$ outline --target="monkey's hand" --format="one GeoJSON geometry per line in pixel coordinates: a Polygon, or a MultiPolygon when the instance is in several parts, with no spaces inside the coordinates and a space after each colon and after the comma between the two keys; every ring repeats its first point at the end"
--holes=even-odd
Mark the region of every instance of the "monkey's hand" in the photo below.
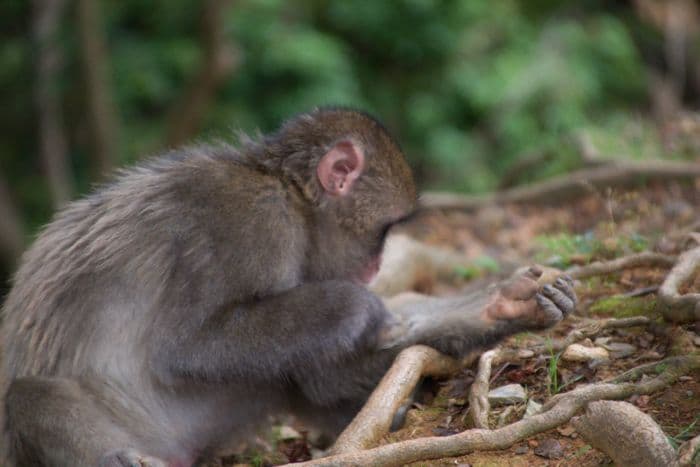
{"type": "Polygon", "coordinates": [[[507,322],[521,330],[528,329],[542,329],[552,326],[574,311],[577,303],[577,298],[573,288],[573,281],[567,274],[558,278],[551,284],[541,285],[538,281],[542,275],[540,268],[532,267],[523,274],[515,276],[501,285],[492,296],[482,311],[480,318],[487,323],[507,322]]]}
{"type": "Polygon", "coordinates": [[[473,350],[491,345],[508,336],[522,331],[547,328],[557,323],[574,310],[577,300],[571,279],[566,276],[559,277],[551,284],[542,285],[537,281],[543,273],[538,268],[531,268],[526,273],[518,275],[486,291],[480,291],[458,297],[437,298],[414,295],[387,301],[387,307],[393,316],[380,338],[381,348],[403,347],[414,344],[427,344],[450,356],[460,357],[473,350]]]}

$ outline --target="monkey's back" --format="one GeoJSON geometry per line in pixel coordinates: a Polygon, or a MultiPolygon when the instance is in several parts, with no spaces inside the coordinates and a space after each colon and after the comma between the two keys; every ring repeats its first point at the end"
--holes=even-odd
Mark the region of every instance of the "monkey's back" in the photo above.
{"type": "MultiPolygon", "coordinates": [[[[137,375],[147,353],[144,348],[150,332],[158,332],[154,322],[165,311],[163,301],[177,293],[179,300],[210,309],[245,298],[240,292],[272,291],[292,287],[299,278],[297,270],[265,267],[286,255],[304,255],[304,246],[290,247],[289,242],[273,241],[267,250],[254,259],[261,265],[250,267],[248,276],[231,276],[232,266],[252,260],[248,254],[257,238],[246,234],[245,229],[261,231],[257,224],[263,221],[268,225],[279,223],[280,227],[269,230],[272,237],[285,228],[286,205],[274,180],[243,161],[233,148],[223,146],[218,148],[194,148],[155,159],[122,173],[114,183],[108,184],[87,197],[69,204],[43,231],[24,255],[3,308],[2,329],[2,385],[17,377],[34,375],[79,377],[86,373],[106,375],[113,374],[122,382],[137,375]],[[262,203],[273,206],[271,219],[261,219],[253,207],[262,203]],[[216,296],[221,303],[212,303],[209,296],[216,296]],[[211,220],[212,212],[223,221],[211,220]],[[255,192],[250,186],[265,188],[255,192]],[[213,199],[210,192],[220,194],[213,199]]],[[[298,259],[290,260],[282,264],[298,264],[298,259]]]]}
{"type": "MultiPolygon", "coordinates": [[[[140,254],[157,254],[151,245],[136,237],[138,233],[126,219],[152,216],[156,213],[143,204],[144,191],[153,190],[157,180],[156,174],[143,171],[130,173],[114,184],[106,187],[86,198],[72,203],[55,217],[24,255],[3,308],[2,336],[3,348],[3,382],[19,376],[32,375],[52,376],[80,372],[87,359],[95,356],[85,354],[94,350],[95,339],[99,339],[113,325],[113,330],[119,332],[119,320],[109,323],[104,321],[104,306],[115,306],[114,299],[119,303],[118,289],[129,286],[128,266],[140,254]]],[[[139,311],[124,309],[124,313],[139,311]]]]}

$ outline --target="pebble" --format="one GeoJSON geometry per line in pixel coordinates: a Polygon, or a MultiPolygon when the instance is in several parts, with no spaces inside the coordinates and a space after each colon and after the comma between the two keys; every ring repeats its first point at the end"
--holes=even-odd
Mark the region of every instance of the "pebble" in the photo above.
{"type": "Polygon", "coordinates": [[[529,450],[528,446],[524,445],[520,445],[522,446],[519,446],[514,449],[514,453],[517,455],[523,455],[528,453],[530,451],[529,450]]]}
{"type": "Polygon", "coordinates": [[[542,406],[543,405],[537,402],[532,399],[530,399],[527,404],[525,412],[523,418],[528,418],[536,414],[541,410],[542,406]]]}
{"type": "Polygon", "coordinates": [[[534,453],[539,456],[550,459],[558,459],[563,457],[564,455],[563,449],[561,445],[557,440],[549,438],[541,442],[537,448],[535,448],[534,453]]]}
{"type": "Polygon", "coordinates": [[[607,360],[611,357],[609,353],[605,348],[599,347],[588,347],[578,344],[571,344],[566,349],[562,355],[562,359],[568,361],[587,362],[595,360],[607,360]]]}
{"type": "Polygon", "coordinates": [[[524,403],[527,397],[525,389],[520,384],[508,384],[489,391],[488,396],[489,403],[495,406],[500,405],[507,405],[511,404],[524,403]]]}
{"type": "Polygon", "coordinates": [[[612,358],[623,358],[631,355],[635,353],[637,349],[634,345],[629,344],[625,343],[614,342],[610,342],[602,345],[605,349],[609,351],[612,358]]]}
{"type": "Polygon", "coordinates": [[[302,437],[298,431],[291,427],[286,425],[283,425],[279,427],[278,439],[283,440],[288,440],[301,439],[302,437]]]}

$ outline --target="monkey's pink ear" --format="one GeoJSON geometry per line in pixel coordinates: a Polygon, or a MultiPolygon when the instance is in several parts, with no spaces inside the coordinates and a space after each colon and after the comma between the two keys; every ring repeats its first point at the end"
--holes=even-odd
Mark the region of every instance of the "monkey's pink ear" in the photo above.
{"type": "Polygon", "coordinates": [[[365,158],[361,148],[351,141],[347,140],[343,140],[335,144],[320,160],[317,167],[317,175],[322,186],[327,193],[334,196],[343,196],[349,193],[355,181],[360,175],[364,167],[365,158]]]}

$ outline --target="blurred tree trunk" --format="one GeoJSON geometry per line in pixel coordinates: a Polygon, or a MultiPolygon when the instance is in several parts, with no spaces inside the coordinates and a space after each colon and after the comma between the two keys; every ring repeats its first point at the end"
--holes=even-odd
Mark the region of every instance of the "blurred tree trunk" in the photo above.
{"type": "Polygon", "coordinates": [[[61,207],[70,199],[73,191],[73,180],[70,172],[65,135],[63,129],[60,95],[58,84],[63,58],[57,35],[66,0],[34,0],[33,5],[33,37],[36,49],[35,97],[39,127],[39,142],[41,162],[48,181],[53,204],[55,208],[61,207]]]}
{"type": "Polygon", "coordinates": [[[24,248],[24,231],[22,222],[11,198],[9,187],[4,177],[0,176],[0,260],[11,265],[16,264],[24,248]]]}
{"type": "Polygon", "coordinates": [[[111,93],[108,58],[98,0],[77,0],[77,11],[86,99],[86,103],[92,143],[98,176],[103,176],[110,171],[115,164],[118,151],[118,124],[111,93]]]}
{"type": "Polygon", "coordinates": [[[225,10],[231,5],[231,0],[203,0],[200,24],[200,41],[202,52],[202,57],[199,69],[191,78],[183,93],[173,106],[169,113],[169,122],[166,140],[166,144],[171,147],[179,145],[195,136],[200,127],[205,116],[206,111],[210,106],[215,96],[216,91],[225,78],[231,73],[238,61],[238,51],[227,42],[224,33],[225,10]]]}

